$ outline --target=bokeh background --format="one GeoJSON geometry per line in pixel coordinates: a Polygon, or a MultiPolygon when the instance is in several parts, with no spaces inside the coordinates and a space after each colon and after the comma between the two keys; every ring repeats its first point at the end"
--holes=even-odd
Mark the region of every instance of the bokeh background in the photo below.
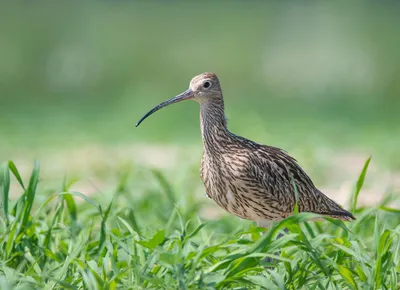
{"type": "Polygon", "coordinates": [[[135,124],[140,117],[155,105],[185,90],[192,76],[205,71],[218,73],[224,92],[229,128],[235,133],[262,143],[280,147],[290,152],[328,195],[345,204],[365,160],[371,155],[373,159],[362,198],[364,203],[373,203],[388,193],[400,191],[400,5],[395,1],[338,2],[318,1],[257,2],[245,1],[149,1],[145,2],[119,1],[59,2],[25,1],[21,3],[1,3],[0,15],[0,160],[12,159],[28,175],[34,157],[42,162],[43,179],[60,181],[66,173],[81,179],[77,189],[87,194],[107,190],[109,173],[122,164],[133,167],[140,174],[137,182],[155,182],[144,172],[156,167],[168,175],[176,186],[184,188],[182,180],[197,179],[199,198],[203,198],[202,187],[198,174],[201,146],[198,105],[190,102],[178,104],[158,112],[136,129],[135,124]]]}

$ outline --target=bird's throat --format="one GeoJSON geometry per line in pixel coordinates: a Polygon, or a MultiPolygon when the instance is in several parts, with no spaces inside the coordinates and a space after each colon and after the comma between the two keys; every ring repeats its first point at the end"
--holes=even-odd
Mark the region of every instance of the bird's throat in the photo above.
{"type": "Polygon", "coordinates": [[[217,100],[204,103],[200,105],[200,121],[203,144],[205,150],[215,149],[217,144],[221,144],[221,139],[229,139],[230,134],[227,128],[227,122],[224,111],[224,105],[223,100],[217,100]]]}

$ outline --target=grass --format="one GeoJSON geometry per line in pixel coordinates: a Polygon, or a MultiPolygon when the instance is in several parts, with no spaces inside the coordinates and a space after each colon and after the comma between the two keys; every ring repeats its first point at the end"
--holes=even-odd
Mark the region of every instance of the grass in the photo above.
{"type": "Polygon", "coordinates": [[[75,180],[61,180],[58,188],[46,188],[46,180],[41,181],[39,163],[35,162],[28,182],[23,180],[13,162],[3,163],[0,173],[0,186],[2,215],[0,233],[0,289],[400,289],[400,210],[389,207],[395,198],[389,196],[377,207],[363,208],[357,207],[357,199],[363,184],[369,163],[368,159],[357,182],[351,202],[357,220],[350,223],[327,219],[322,222],[307,222],[316,216],[308,213],[296,214],[275,225],[262,234],[263,229],[229,216],[203,222],[199,217],[204,202],[195,199],[190,179],[186,191],[178,192],[161,171],[149,171],[148,183],[142,187],[138,172],[126,167],[120,167],[114,191],[105,193],[108,199],[100,196],[92,197],[72,190],[75,180]],[[10,180],[20,187],[22,193],[18,199],[10,201],[10,188],[16,191],[18,187],[12,186],[10,180]],[[290,233],[277,240],[277,234],[286,226],[290,233]],[[280,261],[273,264],[263,261],[267,256],[280,261]]]}

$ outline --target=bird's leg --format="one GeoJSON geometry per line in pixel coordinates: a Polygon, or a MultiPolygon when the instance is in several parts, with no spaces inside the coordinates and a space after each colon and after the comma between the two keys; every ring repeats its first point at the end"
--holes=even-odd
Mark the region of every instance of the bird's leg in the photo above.
{"type": "Polygon", "coordinates": [[[282,237],[287,234],[288,234],[288,230],[289,229],[285,228],[284,227],[283,232],[281,231],[278,233],[277,238],[278,239],[282,237]]]}
{"type": "MultiPolygon", "coordinates": [[[[278,234],[276,239],[278,239],[282,237],[286,234],[288,233],[288,229],[284,227],[283,232],[281,230],[278,234]]],[[[267,257],[263,259],[263,261],[269,263],[274,264],[278,263],[276,262],[278,261],[270,257],[267,257]]],[[[281,251],[277,251],[279,252],[276,252],[273,254],[277,256],[281,254],[281,251]]],[[[268,231],[266,230],[262,233],[264,234],[268,231]]],[[[271,267],[266,267],[266,269],[268,269],[271,267]]]]}

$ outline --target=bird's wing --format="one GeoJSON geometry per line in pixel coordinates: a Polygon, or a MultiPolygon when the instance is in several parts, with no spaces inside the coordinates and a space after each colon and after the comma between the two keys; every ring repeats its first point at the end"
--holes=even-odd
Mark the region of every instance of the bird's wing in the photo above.
{"type": "Polygon", "coordinates": [[[278,148],[267,146],[259,146],[256,150],[252,150],[248,157],[248,163],[245,170],[248,184],[259,198],[261,198],[267,203],[276,204],[280,209],[283,214],[288,215],[292,213],[296,202],[296,195],[300,212],[312,212],[336,217],[339,216],[353,217],[350,213],[343,209],[333,201],[316,188],[310,178],[299,165],[296,160],[285,152],[278,148]]]}

